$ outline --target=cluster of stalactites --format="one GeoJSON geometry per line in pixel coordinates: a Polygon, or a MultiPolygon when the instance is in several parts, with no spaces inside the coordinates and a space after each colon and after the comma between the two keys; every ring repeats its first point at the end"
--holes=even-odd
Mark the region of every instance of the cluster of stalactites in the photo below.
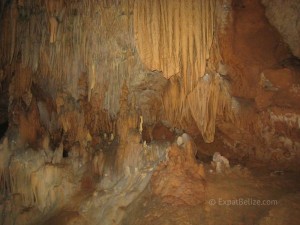
{"type": "MultiPolygon", "coordinates": [[[[107,110],[111,116],[116,116],[119,110],[119,98],[121,87],[125,81],[129,79],[134,49],[129,33],[131,33],[131,21],[132,17],[129,12],[133,5],[132,1],[107,0],[103,1],[94,0],[80,1],[48,0],[37,0],[19,1],[15,0],[4,9],[1,24],[0,46],[2,50],[0,54],[0,64],[5,65],[11,64],[13,68],[16,64],[20,64],[21,72],[14,82],[21,86],[23,70],[32,71],[26,76],[28,87],[19,87],[29,91],[31,83],[35,83],[54,98],[60,92],[70,93],[76,100],[81,99],[83,94],[90,102],[101,99],[99,108],[107,110]]],[[[5,70],[0,66],[0,80],[12,76],[12,72],[5,70]]]]}
{"type": "Polygon", "coordinates": [[[236,113],[232,105],[232,98],[229,92],[229,85],[227,81],[222,78],[218,73],[206,73],[199,81],[193,91],[186,95],[178,79],[172,77],[163,97],[163,104],[166,115],[166,119],[171,122],[175,126],[182,127],[186,129],[192,125],[195,124],[202,135],[205,142],[209,143],[214,141],[216,122],[218,117],[221,117],[225,120],[234,120],[236,113]]]}
{"type": "Polygon", "coordinates": [[[228,114],[231,118],[232,111],[230,106],[231,102],[231,98],[228,91],[228,83],[222,79],[211,65],[215,61],[218,54],[217,44],[214,40],[215,0],[155,0],[151,1],[143,0],[141,1],[135,1],[134,10],[134,19],[135,39],[138,52],[142,62],[150,70],[162,71],[164,77],[170,80],[169,84],[166,88],[163,98],[164,108],[167,119],[177,126],[186,127],[192,123],[196,124],[203,137],[206,142],[212,142],[214,138],[217,116],[225,116],[228,114]]]}
{"type": "Polygon", "coordinates": [[[51,208],[55,204],[59,204],[63,203],[68,195],[74,190],[72,185],[68,180],[71,176],[70,170],[61,164],[63,147],[62,144],[54,153],[49,149],[45,149],[42,151],[37,152],[31,149],[26,149],[18,152],[15,148],[11,148],[8,143],[8,139],[6,137],[1,145],[0,143],[0,193],[6,195],[10,194],[14,196],[14,201],[17,195],[20,198],[22,206],[27,207],[37,207],[42,212],[51,208]]]}
{"type": "Polygon", "coordinates": [[[155,70],[162,71],[164,76],[168,79],[175,74],[181,74],[183,81],[183,86],[188,94],[197,84],[198,79],[204,75],[206,66],[206,61],[209,57],[209,53],[213,38],[214,12],[215,4],[215,0],[155,0],[151,1],[143,0],[141,1],[135,1],[134,10],[134,23],[136,44],[142,62],[151,70],[155,70]]]}

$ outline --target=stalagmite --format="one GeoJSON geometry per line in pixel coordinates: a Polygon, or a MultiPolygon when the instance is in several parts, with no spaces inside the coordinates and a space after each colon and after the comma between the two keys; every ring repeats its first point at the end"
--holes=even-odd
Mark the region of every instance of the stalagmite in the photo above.
{"type": "Polygon", "coordinates": [[[176,142],[178,146],[181,146],[185,148],[187,144],[188,143],[192,140],[190,136],[188,134],[184,133],[182,135],[178,137],[176,142]]]}
{"type": "Polygon", "coordinates": [[[139,130],[139,133],[142,134],[143,130],[143,116],[140,116],[139,130]]]}
{"type": "Polygon", "coordinates": [[[181,146],[183,144],[183,140],[182,136],[180,136],[177,138],[177,142],[176,142],[178,146],[181,146]]]}
{"type": "Polygon", "coordinates": [[[114,134],[112,132],[110,136],[110,141],[113,141],[114,139],[114,134]]]}
{"type": "Polygon", "coordinates": [[[225,171],[226,169],[230,168],[229,160],[223,156],[218,152],[215,152],[213,156],[213,161],[211,162],[215,165],[216,171],[217,173],[221,173],[225,171]]]}
{"type": "Polygon", "coordinates": [[[186,204],[191,205],[196,205],[204,201],[205,197],[205,173],[202,165],[197,164],[194,157],[194,146],[190,140],[182,151],[176,144],[171,146],[167,150],[167,161],[159,164],[158,168],[154,173],[151,180],[151,185],[154,194],[159,196],[163,199],[161,200],[172,205],[182,205],[186,204]]]}
{"type": "MultiPolygon", "coordinates": [[[[254,180],[247,177],[241,183],[229,163],[234,164],[249,165],[253,162],[269,162],[293,178],[294,174],[287,172],[289,168],[299,168],[300,150],[300,98],[299,61],[283,43],[280,34],[284,29],[279,29],[279,33],[271,27],[265,14],[269,6],[263,8],[262,2],[273,2],[269,0],[102,0],[0,0],[0,204],[0,224],[11,225],[46,224],[103,224],[108,225],[127,224],[201,224],[208,221],[214,224],[226,223],[221,211],[226,208],[208,205],[206,200],[213,196],[224,196],[229,199],[235,199],[237,184],[244,186],[254,180]],[[216,149],[228,157],[215,152],[211,165],[210,160],[216,149]],[[224,171],[228,176],[217,176],[224,171]],[[189,218],[191,214],[199,219],[189,218]]],[[[254,215],[250,206],[243,215],[238,214],[228,222],[244,223],[249,218],[245,214],[254,215]]],[[[295,25],[295,21],[283,10],[281,15],[295,25]]],[[[271,206],[263,207],[259,214],[264,216],[271,206]]],[[[261,188],[256,182],[249,189],[261,188]]],[[[259,221],[259,217],[252,217],[250,221],[259,221]]],[[[267,192],[272,185],[267,184],[267,192]]],[[[297,0],[288,0],[296,4],[297,0]]]]}

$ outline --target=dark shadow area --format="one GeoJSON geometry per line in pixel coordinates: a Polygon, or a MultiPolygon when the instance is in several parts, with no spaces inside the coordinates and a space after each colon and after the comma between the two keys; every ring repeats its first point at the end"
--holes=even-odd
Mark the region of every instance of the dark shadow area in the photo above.
{"type": "Polygon", "coordinates": [[[9,123],[8,122],[7,120],[6,122],[5,122],[1,124],[0,125],[0,139],[4,136],[8,128],[9,123]]]}

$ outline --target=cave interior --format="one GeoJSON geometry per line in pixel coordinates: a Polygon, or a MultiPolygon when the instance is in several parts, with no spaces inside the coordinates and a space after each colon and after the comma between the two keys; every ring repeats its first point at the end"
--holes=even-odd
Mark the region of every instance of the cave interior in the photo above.
{"type": "Polygon", "coordinates": [[[50,0],[0,0],[0,225],[166,225],[170,224],[187,225],[273,225],[300,224],[300,12],[300,0],[50,0]]]}

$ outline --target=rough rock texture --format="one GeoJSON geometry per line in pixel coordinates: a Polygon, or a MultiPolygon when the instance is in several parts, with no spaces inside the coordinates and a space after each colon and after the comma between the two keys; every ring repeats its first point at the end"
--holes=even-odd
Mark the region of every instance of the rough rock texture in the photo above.
{"type": "Polygon", "coordinates": [[[262,225],[272,224],[277,225],[282,225],[287,223],[292,224],[296,224],[300,223],[300,219],[298,215],[298,211],[300,210],[299,204],[298,203],[300,199],[299,193],[295,194],[287,195],[287,196],[280,200],[279,204],[271,210],[269,212],[266,216],[259,221],[259,224],[262,225]]]}
{"type": "Polygon", "coordinates": [[[1,187],[0,191],[1,195],[1,201],[4,196],[12,196],[12,198],[7,199],[4,208],[3,213],[6,213],[1,218],[2,224],[22,224],[35,221],[40,215],[40,213],[48,213],[52,210],[61,206],[66,203],[70,196],[75,193],[77,189],[74,183],[76,180],[75,176],[76,170],[73,171],[72,162],[67,162],[62,160],[62,153],[58,156],[56,156],[56,162],[52,161],[55,157],[51,150],[47,149],[43,149],[38,152],[32,149],[24,149],[24,147],[20,148],[20,142],[9,144],[6,137],[0,147],[0,154],[1,162],[0,173],[1,187]],[[23,211],[30,208],[33,208],[26,213],[23,211]],[[13,206],[10,209],[9,205],[13,206]]]}
{"type": "MultiPolygon", "coordinates": [[[[90,216],[100,223],[101,215],[106,215],[107,224],[122,220],[124,210],[148,184],[152,174],[151,170],[162,160],[168,142],[174,142],[175,137],[187,132],[201,148],[194,149],[211,157],[215,151],[236,162],[262,162],[280,169],[299,169],[300,151],[300,79],[300,63],[295,52],[294,39],[298,34],[299,29],[291,29],[296,24],[282,20],[277,27],[279,13],[271,13],[278,2],[264,1],[267,11],[259,0],[190,0],[186,1],[180,0],[104,0],[71,1],[57,0],[1,1],[0,8],[0,93],[0,123],[9,120],[9,128],[0,150],[1,190],[2,197],[0,219],[8,224],[14,224],[13,218],[18,218],[16,224],[26,224],[31,215],[40,215],[45,211],[61,207],[61,193],[52,193],[55,188],[71,193],[78,189],[97,188],[94,198],[89,195],[80,210],[80,216],[90,216]],[[107,210],[114,204],[119,207],[111,211],[107,210]],[[75,187],[64,185],[74,181],[75,187]],[[288,25],[283,29],[280,24],[288,25]]],[[[167,163],[161,163],[152,180],[153,191],[167,202],[174,204],[198,204],[203,200],[204,188],[202,168],[196,163],[191,148],[171,146],[167,163]]],[[[286,1],[282,10],[292,16],[292,9],[299,8],[299,1],[286,1]],[[287,4],[297,4],[291,8],[287,4]]]]}
{"type": "Polygon", "coordinates": [[[282,36],[284,40],[289,46],[292,52],[296,57],[300,58],[300,45],[299,41],[300,37],[300,22],[299,24],[300,16],[299,12],[300,10],[300,5],[298,0],[281,0],[277,1],[267,0],[262,0],[262,2],[266,8],[266,15],[271,24],[279,31],[282,36]]]}
{"type": "Polygon", "coordinates": [[[233,0],[231,5],[228,23],[222,36],[222,33],[219,41],[220,45],[220,50],[224,64],[227,65],[227,74],[223,74],[230,77],[232,86],[232,95],[235,96],[245,98],[253,98],[255,97],[260,77],[260,73],[265,69],[274,65],[289,56],[288,50],[282,41],[278,32],[270,26],[269,22],[265,17],[264,8],[258,0],[247,0],[243,1],[233,0]]]}
{"type": "MultiPolygon", "coordinates": [[[[228,24],[219,35],[220,50],[223,60],[223,65],[221,68],[230,81],[231,87],[231,93],[235,102],[239,112],[232,122],[227,122],[220,120],[217,124],[217,128],[220,132],[220,138],[225,145],[231,149],[231,157],[243,159],[244,162],[255,158],[260,160],[265,161],[282,168],[296,165],[299,158],[299,138],[298,134],[299,126],[298,122],[300,117],[299,112],[299,62],[292,57],[287,46],[283,43],[280,34],[269,23],[265,16],[264,8],[259,1],[232,1],[231,8],[226,8],[228,15],[228,24]]],[[[224,152],[229,151],[224,148],[224,152]]]]}
{"type": "Polygon", "coordinates": [[[4,122],[8,121],[8,104],[9,94],[8,90],[9,84],[8,86],[9,80],[4,78],[3,71],[4,70],[0,69],[0,97],[1,95],[0,102],[0,124],[4,123],[4,122]]]}
{"type": "MultiPolygon", "coordinates": [[[[127,142],[120,145],[117,150],[116,164],[117,170],[113,169],[111,164],[106,163],[106,168],[102,168],[102,178],[92,196],[80,206],[80,216],[89,219],[89,224],[120,224],[125,214],[124,208],[131,204],[147,186],[156,167],[158,162],[165,159],[166,151],[166,145],[159,145],[143,146],[140,142],[140,134],[135,130],[129,130],[127,142]]],[[[104,154],[104,161],[109,161],[109,154],[104,154]]]]}
{"type": "Polygon", "coordinates": [[[160,164],[155,172],[152,177],[151,184],[152,189],[154,194],[160,196],[164,202],[174,205],[188,204],[189,205],[196,205],[204,201],[205,195],[205,175],[203,166],[196,163],[193,143],[191,141],[186,144],[186,147],[178,147],[175,143],[167,149],[167,161],[160,164]]]}

